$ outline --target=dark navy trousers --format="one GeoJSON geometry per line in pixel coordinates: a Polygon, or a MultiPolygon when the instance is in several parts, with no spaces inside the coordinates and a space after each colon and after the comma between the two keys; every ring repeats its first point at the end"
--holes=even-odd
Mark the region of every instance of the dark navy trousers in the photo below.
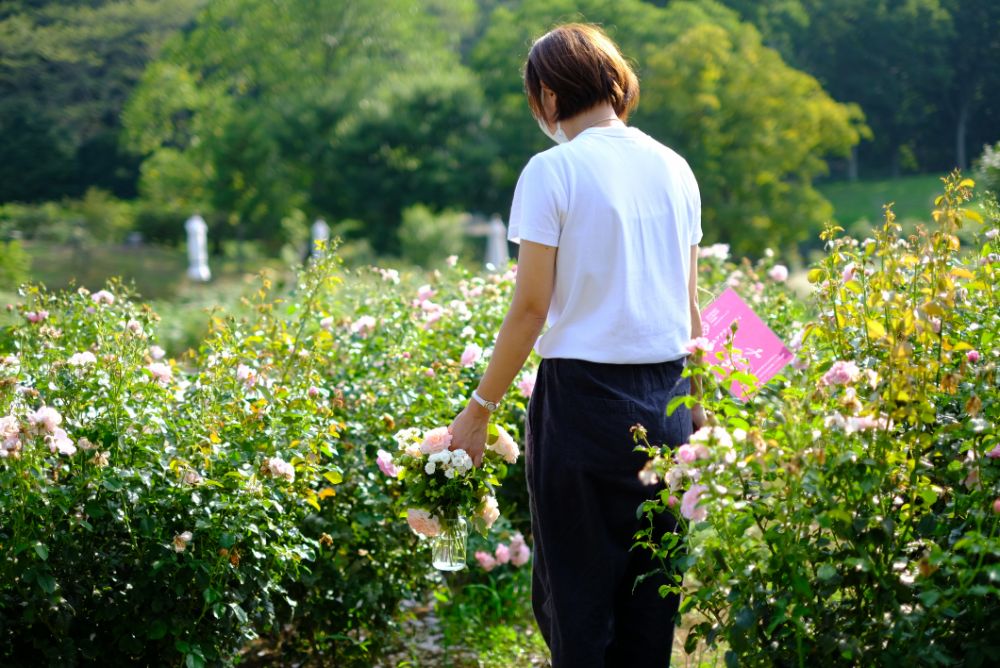
{"type": "MultiPolygon", "coordinates": [[[[652,444],[680,445],[688,441],[692,427],[690,411],[683,407],[667,418],[665,408],[672,397],[689,393],[689,381],[680,377],[684,360],[652,364],[628,365],[605,364],[569,359],[543,359],[528,407],[526,435],[526,468],[534,544],[532,603],[537,623],[552,653],[552,668],[663,668],[669,665],[678,597],[661,598],[657,588],[667,580],[662,576],[649,578],[635,586],[636,577],[657,568],[647,549],[632,549],[634,533],[641,527],[636,508],[658,491],[639,482],[638,474],[647,457],[635,452],[630,427],[642,423],[652,444]]],[[[657,531],[675,531],[673,519],[666,512],[657,517],[657,531]]]]}

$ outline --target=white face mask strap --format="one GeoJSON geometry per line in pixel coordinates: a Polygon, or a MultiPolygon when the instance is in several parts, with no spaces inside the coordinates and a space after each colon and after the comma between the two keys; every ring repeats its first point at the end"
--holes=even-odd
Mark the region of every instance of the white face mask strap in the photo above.
{"type": "Polygon", "coordinates": [[[563,130],[559,121],[556,124],[556,130],[554,133],[550,131],[547,123],[543,120],[539,118],[537,121],[542,132],[554,142],[560,144],[567,142],[568,138],[563,130]]]}

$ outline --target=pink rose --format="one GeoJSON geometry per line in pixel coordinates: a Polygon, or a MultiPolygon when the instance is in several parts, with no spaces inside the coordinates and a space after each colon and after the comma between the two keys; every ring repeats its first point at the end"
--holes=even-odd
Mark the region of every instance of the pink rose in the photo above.
{"type": "Polygon", "coordinates": [[[989,458],[993,458],[995,459],[1000,458],[1000,444],[997,444],[986,456],[989,458]]]}
{"type": "Polygon", "coordinates": [[[307,396],[310,398],[315,398],[319,396],[320,392],[319,388],[315,386],[310,386],[307,391],[307,396]]]}
{"type": "Polygon", "coordinates": [[[436,375],[434,370],[432,368],[429,368],[425,369],[424,374],[427,377],[433,377],[436,375]]]}
{"type": "Polygon", "coordinates": [[[487,448],[499,454],[508,464],[515,464],[520,454],[518,445],[508,433],[501,427],[497,427],[498,433],[498,439],[491,444],[487,444],[487,448]]]}
{"type": "Polygon", "coordinates": [[[992,509],[995,514],[1000,514],[1000,497],[999,497],[993,502],[992,507],[992,509]]]}
{"type": "Polygon", "coordinates": [[[46,432],[53,435],[62,421],[62,416],[53,408],[47,406],[43,406],[27,416],[28,422],[34,432],[39,433],[46,432]]]}
{"type": "Polygon", "coordinates": [[[67,363],[73,366],[83,366],[95,363],[97,360],[95,355],[89,351],[83,351],[70,356],[67,363]]]}
{"type": "Polygon", "coordinates": [[[699,258],[709,258],[724,261],[729,258],[729,252],[730,248],[728,244],[714,244],[707,247],[699,248],[699,258]]]}
{"type": "Polygon", "coordinates": [[[707,515],[707,510],[699,505],[700,498],[707,489],[705,485],[696,484],[684,493],[681,500],[681,512],[682,516],[689,520],[697,522],[703,521],[707,515]]]}
{"type": "Polygon", "coordinates": [[[861,372],[854,361],[843,361],[837,360],[821,379],[819,384],[826,385],[844,385],[854,382],[860,377],[861,372]]]}
{"type": "Polygon", "coordinates": [[[667,506],[671,508],[675,507],[678,503],[678,498],[674,495],[669,495],[667,501],[667,506]]]}
{"type": "Polygon", "coordinates": [[[40,310],[36,312],[29,312],[25,313],[25,316],[28,321],[32,323],[37,323],[43,321],[48,317],[49,313],[44,310],[40,310]]]}
{"type": "Polygon", "coordinates": [[[155,361],[162,359],[166,353],[162,347],[154,345],[149,348],[149,354],[151,358],[155,361]]]}
{"type": "Polygon", "coordinates": [[[452,441],[452,436],[447,427],[440,427],[429,430],[425,435],[420,447],[422,454],[433,454],[448,449],[452,441]]]}
{"type": "Polygon", "coordinates": [[[525,398],[530,398],[536,382],[537,376],[537,371],[532,371],[525,374],[517,384],[518,388],[525,398]]]}
{"type": "Polygon", "coordinates": [[[697,444],[683,444],[677,449],[676,456],[678,461],[689,464],[699,459],[707,459],[710,453],[704,444],[699,443],[697,444]]]}
{"type": "Polygon", "coordinates": [[[237,379],[244,383],[247,388],[252,388],[257,384],[259,377],[257,371],[244,364],[239,364],[237,368],[236,375],[237,379]]]}
{"type": "Polygon", "coordinates": [[[505,564],[509,562],[511,557],[510,550],[508,546],[502,543],[499,543],[495,550],[495,557],[498,564],[505,564]]]}
{"type": "Polygon", "coordinates": [[[483,551],[476,551],[474,556],[482,569],[487,572],[489,572],[497,566],[497,562],[493,556],[487,552],[483,551]]]}
{"type": "Polygon", "coordinates": [[[92,300],[95,304],[106,304],[110,305],[114,303],[115,299],[113,294],[106,290],[101,290],[90,295],[92,300]]]}
{"type": "Polygon", "coordinates": [[[842,273],[842,279],[844,283],[848,282],[853,279],[856,273],[856,267],[854,263],[848,263],[845,267],[842,273]]]}
{"type": "Polygon", "coordinates": [[[968,474],[963,483],[968,489],[977,488],[980,486],[980,477],[978,469],[973,468],[968,474]]]}
{"type": "Polygon", "coordinates": [[[769,278],[776,282],[784,282],[787,280],[789,273],[787,267],[778,263],[770,269],[768,273],[769,278]]]}
{"type": "Polygon", "coordinates": [[[438,535],[441,531],[441,527],[440,522],[437,517],[431,515],[428,511],[421,509],[411,509],[407,510],[407,521],[411,529],[415,532],[426,537],[432,537],[438,535]]]}
{"type": "Polygon", "coordinates": [[[446,258],[446,263],[448,267],[455,267],[458,261],[458,255],[451,255],[446,258]]]}
{"type": "Polygon", "coordinates": [[[967,359],[969,363],[975,363],[979,362],[981,358],[980,353],[976,350],[970,350],[967,354],[967,359]]]}
{"type": "Polygon", "coordinates": [[[685,348],[689,354],[693,355],[699,352],[705,353],[713,351],[713,346],[709,339],[705,337],[697,337],[692,339],[685,344],[685,348]]]}
{"type": "Polygon", "coordinates": [[[377,322],[375,318],[369,315],[366,315],[359,318],[351,325],[351,331],[363,337],[367,337],[367,335],[375,329],[377,322]]]}
{"type": "Polygon", "coordinates": [[[393,462],[391,454],[384,450],[380,449],[377,454],[377,464],[381,472],[387,476],[393,478],[397,477],[399,470],[393,462]]]}
{"type": "Polygon", "coordinates": [[[460,362],[463,367],[472,367],[478,362],[482,355],[483,349],[478,345],[473,343],[467,345],[461,356],[460,362]]]}
{"type": "Polygon", "coordinates": [[[161,383],[168,383],[172,378],[172,368],[167,364],[155,362],[148,365],[146,368],[151,374],[154,380],[161,383]]]}
{"type": "Polygon", "coordinates": [[[530,549],[525,543],[523,535],[519,533],[515,533],[511,540],[510,547],[511,554],[510,561],[513,565],[519,567],[525,565],[530,559],[531,553],[530,549]]]}
{"type": "Polygon", "coordinates": [[[419,287],[417,291],[417,298],[420,303],[424,302],[432,297],[436,292],[430,285],[426,285],[426,284],[419,287]]]}
{"type": "Polygon", "coordinates": [[[68,435],[62,428],[55,428],[51,434],[46,436],[45,439],[51,452],[66,455],[71,455],[76,453],[77,449],[68,435]]]}
{"type": "Polygon", "coordinates": [[[443,307],[435,303],[427,301],[422,304],[424,326],[425,329],[429,329],[431,325],[440,320],[444,313],[443,307]]]}
{"type": "Polygon", "coordinates": [[[279,457],[273,457],[264,459],[264,471],[274,477],[282,478],[288,482],[293,482],[295,478],[295,470],[293,465],[285,461],[279,457]]]}

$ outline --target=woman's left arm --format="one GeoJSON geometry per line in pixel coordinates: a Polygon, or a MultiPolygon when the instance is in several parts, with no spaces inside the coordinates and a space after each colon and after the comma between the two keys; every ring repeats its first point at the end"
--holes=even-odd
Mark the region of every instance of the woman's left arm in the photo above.
{"type": "MultiPolygon", "coordinates": [[[[499,402],[524,364],[545,324],[554,287],[557,248],[522,240],[518,258],[517,275],[514,295],[497,337],[492,357],[477,389],[478,394],[486,400],[499,402]]],[[[469,453],[476,465],[480,465],[483,454],[490,412],[471,399],[449,428],[452,434],[452,447],[465,449],[469,453]]]]}

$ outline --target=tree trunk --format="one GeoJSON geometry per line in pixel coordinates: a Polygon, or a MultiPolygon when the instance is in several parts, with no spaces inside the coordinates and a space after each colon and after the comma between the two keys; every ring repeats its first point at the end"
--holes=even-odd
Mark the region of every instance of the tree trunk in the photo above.
{"type": "Polygon", "coordinates": [[[857,182],[858,178],[858,150],[857,146],[852,146],[848,161],[848,180],[851,182],[857,182]]]}
{"type": "Polygon", "coordinates": [[[967,169],[966,138],[969,110],[969,101],[965,99],[960,107],[956,130],[956,162],[959,169],[964,171],[967,169]]]}

